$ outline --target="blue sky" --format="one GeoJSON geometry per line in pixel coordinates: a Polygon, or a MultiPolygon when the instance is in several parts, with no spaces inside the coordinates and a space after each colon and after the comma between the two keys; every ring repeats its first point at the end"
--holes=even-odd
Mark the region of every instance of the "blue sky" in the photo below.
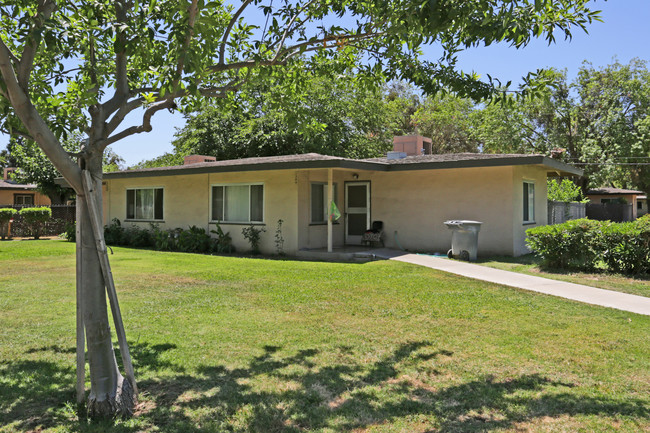
{"type": "MultiPolygon", "coordinates": [[[[535,40],[525,48],[517,50],[505,45],[473,48],[459,54],[459,67],[466,72],[474,71],[482,75],[489,74],[500,79],[504,83],[510,80],[517,84],[527,72],[540,68],[551,67],[567,70],[569,79],[573,80],[584,60],[589,61],[595,68],[612,64],[615,59],[624,64],[636,57],[650,61],[650,0],[596,0],[591,3],[593,8],[602,10],[603,23],[594,23],[588,29],[589,35],[575,29],[572,41],[558,40],[556,44],[549,46],[542,40],[535,40]]],[[[153,132],[132,136],[113,145],[113,150],[123,157],[129,166],[145,159],[150,159],[171,150],[171,143],[176,129],[185,125],[182,115],[161,111],[153,119],[153,132]]],[[[6,139],[0,139],[0,143],[6,143],[6,139]]]]}

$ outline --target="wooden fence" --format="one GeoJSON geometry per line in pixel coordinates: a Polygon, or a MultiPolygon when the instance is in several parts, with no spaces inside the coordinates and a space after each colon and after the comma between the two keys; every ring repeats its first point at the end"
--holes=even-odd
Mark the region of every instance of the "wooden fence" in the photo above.
{"type": "Polygon", "coordinates": [[[586,203],[569,203],[554,201],[548,201],[548,205],[547,209],[548,213],[548,225],[556,224],[560,224],[570,220],[585,218],[586,214],[586,203]]]}
{"type": "Polygon", "coordinates": [[[591,219],[604,221],[608,220],[614,222],[625,222],[633,220],[633,213],[632,204],[616,203],[608,203],[596,204],[588,203],[586,210],[586,216],[591,219]]]}

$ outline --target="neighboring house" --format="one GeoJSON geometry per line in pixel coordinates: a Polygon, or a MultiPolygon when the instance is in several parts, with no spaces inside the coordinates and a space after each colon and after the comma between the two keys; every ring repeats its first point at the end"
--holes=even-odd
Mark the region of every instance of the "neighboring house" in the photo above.
{"type": "Polygon", "coordinates": [[[250,248],[241,232],[243,227],[253,224],[265,227],[267,232],[262,235],[261,250],[266,253],[275,252],[274,235],[278,220],[283,219],[284,252],[294,255],[300,250],[360,244],[363,232],[376,220],[383,221],[385,247],[431,252],[445,252],[450,248],[451,234],[443,222],[452,219],[469,219],[483,222],[479,237],[479,254],[521,255],[528,251],[524,242],[526,229],[547,223],[547,175],[582,175],[581,170],[542,155],[464,153],[435,155],[425,154],[430,142],[418,136],[396,138],[397,152],[390,152],[388,157],[359,160],[315,154],[310,154],[215,161],[213,157],[197,156],[188,157],[182,166],[143,169],[106,173],[104,177],[104,218],[107,223],[115,217],[124,223],[146,227],[152,222],[164,228],[197,226],[213,230],[217,222],[232,236],[234,245],[241,252],[250,248]],[[328,224],[329,195],[343,214],[334,224],[328,224]]]}
{"type": "Polygon", "coordinates": [[[617,203],[630,205],[628,218],[624,218],[624,220],[633,220],[637,218],[638,214],[638,196],[646,194],[642,191],[605,187],[601,188],[591,189],[587,191],[586,196],[589,199],[591,204],[615,204],[617,203]]]}
{"type": "Polygon", "coordinates": [[[15,170],[15,168],[5,168],[3,174],[3,178],[0,182],[0,207],[5,206],[49,206],[51,203],[50,199],[46,196],[36,191],[37,186],[33,184],[20,184],[10,179],[9,178],[9,174],[15,170]]]}

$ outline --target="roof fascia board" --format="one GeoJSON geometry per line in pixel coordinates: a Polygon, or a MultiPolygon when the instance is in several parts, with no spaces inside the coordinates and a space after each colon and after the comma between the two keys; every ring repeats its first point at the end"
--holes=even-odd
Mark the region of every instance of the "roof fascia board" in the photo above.
{"type": "Polygon", "coordinates": [[[389,171],[406,171],[415,170],[438,169],[469,168],[491,167],[517,165],[541,165],[545,166],[551,171],[561,171],[573,175],[582,176],[583,171],[562,162],[547,157],[535,155],[527,157],[511,157],[488,159],[482,159],[435,162],[429,162],[406,164],[392,164],[389,171]]]}
{"type": "Polygon", "coordinates": [[[343,168],[357,170],[386,171],[389,164],[361,161],[347,160],[343,159],[341,160],[326,160],[275,162],[222,166],[185,167],[172,170],[158,170],[136,171],[114,172],[104,173],[104,179],[112,179],[138,177],[169,176],[213,173],[225,173],[251,171],[261,171],[293,169],[328,168],[343,168]]]}

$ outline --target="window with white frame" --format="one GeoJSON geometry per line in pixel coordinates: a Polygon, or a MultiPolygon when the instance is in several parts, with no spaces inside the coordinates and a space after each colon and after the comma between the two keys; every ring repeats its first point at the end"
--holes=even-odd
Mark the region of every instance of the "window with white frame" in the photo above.
{"type": "Polygon", "coordinates": [[[211,193],[211,221],[242,223],[262,223],[264,220],[264,184],[233,184],[231,185],[213,185],[211,193]]]}
{"type": "MultiPolygon", "coordinates": [[[[329,203],[327,202],[328,194],[328,185],[325,183],[311,183],[311,223],[316,224],[327,222],[329,211],[329,203]]],[[[333,184],[333,201],[337,203],[337,189],[336,184],[333,184]]]]}
{"type": "Polygon", "coordinates": [[[529,222],[535,222],[535,187],[534,182],[528,181],[523,181],[523,219],[524,223],[529,222]]]}
{"type": "Polygon", "coordinates": [[[154,188],[137,188],[127,189],[126,194],[126,220],[139,220],[148,221],[163,220],[163,216],[164,192],[163,188],[158,187],[154,188]]]}

